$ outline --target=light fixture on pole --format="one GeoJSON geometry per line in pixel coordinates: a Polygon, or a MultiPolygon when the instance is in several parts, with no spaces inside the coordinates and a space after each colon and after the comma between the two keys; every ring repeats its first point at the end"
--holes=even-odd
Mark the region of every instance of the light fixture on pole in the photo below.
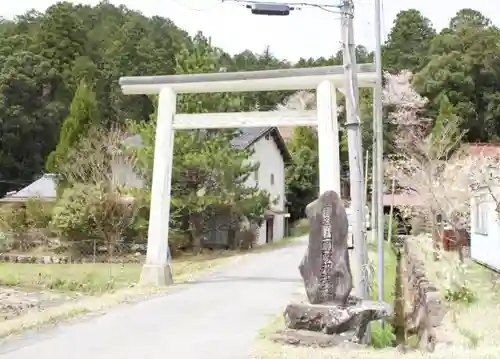
{"type": "Polygon", "coordinates": [[[278,16],[288,16],[292,11],[297,10],[301,10],[301,7],[313,7],[321,9],[321,10],[338,14],[342,13],[338,10],[331,9],[334,8],[340,9],[340,5],[323,4],[318,4],[302,2],[285,3],[271,2],[266,2],[238,0],[224,0],[221,2],[231,2],[242,3],[246,8],[251,10],[251,13],[255,15],[278,16]]]}

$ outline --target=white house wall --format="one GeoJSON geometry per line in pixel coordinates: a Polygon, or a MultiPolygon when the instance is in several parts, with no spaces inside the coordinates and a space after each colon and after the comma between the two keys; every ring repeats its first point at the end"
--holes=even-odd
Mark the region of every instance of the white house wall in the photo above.
{"type": "MultiPolygon", "coordinates": [[[[258,174],[258,184],[254,175],[250,176],[247,182],[249,186],[254,186],[257,184],[260,189],[268,191],[271,196],[271,200],[278,198],[278,202],[270,205],[272,210],[281,211],[285,211],[285,166],[283,157],[277,145],[272,136],[268,136],[268,139],[265,137],[260,138],[253,146],[254,153],[249,160],[255,163],[256,162],[260,163],[258,174]],[[274,175],[274,184],[271,184],[271,175],[274,175]]],[[[278,241],[284,237],[284,223],[285,219],[283,215],[279,214],[274,216],[273,241],[278,241]]],[[[260,227],[257,244],[266,244],[266,221],[260,227]]]]}
{"type": "Polygon", "coordinates": [[[483,201],[486,214],[487,232],[486,234],[476,232],[477,225],[476,210],[477,197],[472,198],[471,203],[471,232],[470,236],[471,240],[470,247],[470,255],[472,259],[496,270],[500,270],[500,225],[497,212],[496,211],[496,205],[490,195],[485,195],[483,201]]]}

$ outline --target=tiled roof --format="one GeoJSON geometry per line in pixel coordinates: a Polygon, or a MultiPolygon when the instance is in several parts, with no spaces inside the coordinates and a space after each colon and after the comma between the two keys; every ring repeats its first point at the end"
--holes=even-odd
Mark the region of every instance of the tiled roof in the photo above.
{"type": "Polygon", "coordinates": [[[500,154],[500,144],[480,143],[468,143],[463,146],[463,148],[468,154],[473,155],[480,156],[478,155],[489,156],[499,156],[500,154]]]}
{"type": "Polygon", "coordinates": [[[232,140],[232,145],[236,148],[247,148],[260,138],[273,129],[272,127],[257,127],[255,128],[245,128],[239,129],[240,135],[232,140]]]}

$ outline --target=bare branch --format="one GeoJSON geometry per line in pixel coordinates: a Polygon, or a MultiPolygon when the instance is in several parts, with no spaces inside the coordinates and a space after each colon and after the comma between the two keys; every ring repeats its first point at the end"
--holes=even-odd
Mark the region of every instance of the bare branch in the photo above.
{"type": "Polygon", "coordinates": [[[128,151],[124,143],[128,136],[126,133],[117,128],[108,131],[98,128],[92,128],[88,133],[86,137],[80,140],[69,152],[67,161],[60,166],[60,175],[67,181],[71,183],[104,184],[114,187],[126,187],[131,188],[141,186],[142,182],[136,173],[137,165],[137,159],[132,151],[128,151]]]}
{"type": "MultiPolygon", "coordinates": [[[[300,111],[315,110],[317,106],[316,94],[312,92],[303,90],[295,93],[289,97],[285,100],[284,104],[278,104],[275,111],[300,111]]],[[[338,105],[337,109],[337,113],[341,113],[344,111],[344,107],[338,105]]]]}

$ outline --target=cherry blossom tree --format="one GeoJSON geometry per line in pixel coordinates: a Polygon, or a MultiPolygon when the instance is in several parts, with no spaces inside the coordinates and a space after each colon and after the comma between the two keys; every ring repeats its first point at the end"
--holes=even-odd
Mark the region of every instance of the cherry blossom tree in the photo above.
{"type": "Polygon", "coordinates": [[[455,116],[451,117],[442,123],[439,131],[430,132],[433,121],[423,115],[428,100],[417,93],[411,86],[411,73],[404,71],[396,75],[386,74],[385,79],[386,85],[383,92],[383,101],[390,111],[389,119],[396,126],[394,144],[395,154],[390,157],[386,167],[387,173],[390,178],[394,178],[400,191],[416,195],[420,202],[404,209],[407,215],[422,217],[426,220],[430,219],[436,254],[436,259],[439,248],[438,239],[439,235],[435,223],[436,215],[441,214],[450,222],[454,229],[459,229],[458,224],[463,222],[464,216],[468,213],[467,204],[470,197],[469,185],[466,177],[458,181],[452,181],[460,162],[448,162],[456,150],[464,135],[459,126],[459,118],[455,116]]]}
{"type": "Polygon", "coordinates": [[[500,152],[491,154],[486,154],[482,151],[476,154],[472,153],[464,153],[453,162],[450,167],[453,165],[457,172],[460,171],[461,175],[456,175],[450,178],[449,183],[453,181],[456,185],[460,181],[467,184],[470,190],[472,195],[481,191],[488,193],[496,205],[496,211],[500,214],[500,152]]]}

